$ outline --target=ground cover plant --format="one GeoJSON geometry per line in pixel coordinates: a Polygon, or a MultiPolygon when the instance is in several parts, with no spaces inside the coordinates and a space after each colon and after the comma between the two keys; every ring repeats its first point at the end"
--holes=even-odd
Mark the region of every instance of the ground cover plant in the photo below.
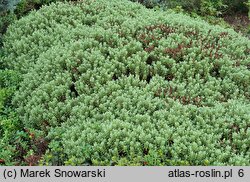
{"type": "Polygon", "coordinates": [[[17,109],[18,118],[31,139],[32,145],[26,153],[26,160],[31,164],[54,165],[250,165],[250,68],[250,41],[232,30],[210,25],[204,21],[196,20],[184,15],[148,9],[136,3],[116,0],[85,0],[80,2],[57,3],[42,7],[38,12],[34,11],[9,27],[4,39],[3,62],[21,78],[20,85],[14,96],[13,104],[17,109]]]}

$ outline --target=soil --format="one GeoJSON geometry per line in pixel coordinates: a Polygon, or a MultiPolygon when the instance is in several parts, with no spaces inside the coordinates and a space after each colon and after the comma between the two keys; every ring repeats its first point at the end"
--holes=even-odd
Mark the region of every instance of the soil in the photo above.
{"type": "Polygon", "coordinates": [[[246,35],[250,38],[250,34],[249,30],[250,24],[250,20],[247,14],[239,13],[234,13],[236,14],[226,15],[224,16],[224,20],[229,24],[236,30],[234,31],[240,32],[246,35]]]}

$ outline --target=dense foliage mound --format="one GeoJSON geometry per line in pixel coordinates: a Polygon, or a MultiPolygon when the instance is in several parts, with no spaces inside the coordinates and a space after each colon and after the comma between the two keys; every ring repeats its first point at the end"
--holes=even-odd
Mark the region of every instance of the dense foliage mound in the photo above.
{"type": "Polygon", "coordinates": [[[44,7],[36,12],[31,12],[29,16],[23,18],[9,28],[5,38],[5,61],[16,70],[22,74],[23,79],[14,100],[20,117],[26,128],[34,130],[47,138],[50,143],[42,162],[49,165],[69,164],[120,165],[250,165],[250,56],[250,41],[231,30],[208,24],[183,15],[166,13],[147,9],[140,5],[132,2],[113,0],[85,0],[80,3],[59,3],[44,7]]]}

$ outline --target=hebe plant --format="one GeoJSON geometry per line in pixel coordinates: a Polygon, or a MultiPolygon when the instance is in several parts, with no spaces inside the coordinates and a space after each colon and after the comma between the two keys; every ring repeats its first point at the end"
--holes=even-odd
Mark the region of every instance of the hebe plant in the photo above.
{"type": "Polygon", "coordinates": [[[87,0],[77,3],[57,3],[43,8],[18,21],[9,28],[5,38],[5,61],[11,66],[23,74],[23,79],[14,100],[20,117],[26,128],[31,128],[43,133],[50,141],[49,147],[41,163],[48,165],[78,165],[82,164],[101,165],[249,165],[250,151],[250,120],[250,59],[249,55],[250,47],[250,41],[232,30],[210,25],[202,21],[195,20],[187,16],[146,9],[141,5],[126,1],[108,0],[87,0]]]}

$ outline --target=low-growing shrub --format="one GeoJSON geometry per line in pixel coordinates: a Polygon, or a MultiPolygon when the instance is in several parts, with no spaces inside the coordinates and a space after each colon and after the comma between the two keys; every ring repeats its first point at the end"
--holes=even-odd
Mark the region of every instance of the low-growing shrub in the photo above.
{"type": "Polygon", "coordinates": [[[7,29],[9,25],[15,21],[15,20],[20,18],[26,15],[31,11],[33,10],[37,10],[44,5],[47,5],[53,2],[61,1],[65,1],[63,0],[18,0],[0,0],[0,50],[2,46],[2,38],[7,29]]]}
{"type": "Polygon", "coordinates": [[[140,5],[128,1],[106,0],[86,0],[78,3],[60,3],[52,4],[30,14],[9,27],[5,38],[4,51],[5,57],[4,61],[16,70],[23,74],[20,89],[15,95],[14,103],[25,127],[47,137],[50,142],[46,153],[40,163],[48,165],[233,165],[249,165],[250,151],[249,147],[250,135],[249,121],[250,115],[250,59],[249,55],[250,47],[250,41],[236,33],[232,30],[210,25],[202,21],[194,20],[188,16],[147,9],[140,5]]]}
{"type": "Polygon", "coordinates": [[[33,10],[37,10],[41,8],[42,6],[47,5],[53,2],[68,1],[66,0],[18,0],[18,4],[16,6],[15,10],[15,14],[16,14],[18,18],[22,17],[27,14],[31,11],[33,10]]]}

